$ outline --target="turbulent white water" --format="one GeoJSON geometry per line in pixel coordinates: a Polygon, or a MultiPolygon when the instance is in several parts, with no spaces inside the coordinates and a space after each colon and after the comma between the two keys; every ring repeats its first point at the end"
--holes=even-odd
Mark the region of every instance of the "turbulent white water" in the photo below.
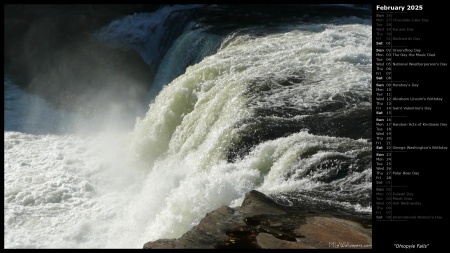
{"type": "MultiPolygon", "coordinates": [[[[277,33],[264,36],[253,36],[238,32],[226,38],[217,53],[188,68],[160,92],[144,117],[139,119],[131,132],[108,132],[92,135],[67,134],[59,135],[42,135],[5,131],[4,240],[6,248],[141,248],[146,241],[162,238],[177,238],[198,223],[205,214],[222,205],[239,205],[245,192],[256,189],[268,194],[295,191],[319,193],[314,198],[361,211],[370,211],[371,207],[332,199],[350,192],[364,192],[371,189],[371,167],[352,171],[356,164],[347,165],[350,171],[346,176],[328,183],[319,179],[334,169],[332,163],[364,157],[371,153],[371,143],[366,140],[314,135],[305,130],[284,137],[260,143],[241,158],[231,161],[227,158],[228,149],[240,140],[242,131],[246,130],[246,119],[251,118],[255,109],[280,106],[308,109],[335,98],[336,94],[348,92],[364,97],[371,97],[371,31],[370,22],[354,18],[338,19],[332,24],[294,24],[277,33]],[[299,73],[304,77],[305,81],[274,92],[254,97],[250,90],[255,82],[284,80],[299,73]],[[317,165],[329,160],[333,162],[319,171],[317,165]]],[[[363,100],[354,102],[353,107],[371,107],[370,102],[363,100]]],[[[5,116],[5,121],[13,120],[5,116]]]]}
{"type": "Polygon", "coordinates": [[[159,67],[159,69],[152,84],[149,96],[152,101],[165,84],[166,85],[177,77],[185,72],[186,67],[197,63],[206,56],[210,55],[216,51],[220,45],[221,41],[221,36],[206,33],[203,29],[196,29],[196,30],[184,32],[174,43],[170,50],[166,54],[159,67]]]}

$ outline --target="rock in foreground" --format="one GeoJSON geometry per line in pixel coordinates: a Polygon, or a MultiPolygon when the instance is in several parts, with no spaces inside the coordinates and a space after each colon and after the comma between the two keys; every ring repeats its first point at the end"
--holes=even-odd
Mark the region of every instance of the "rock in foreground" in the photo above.
{"type": "Polygon", "coordinates": [[[291,249],[298,248],[371,248],[372,238],[371,219],[365,219],[355,216],[320,213],[295,210],[277,204],[269,197],[257,191],[251,191],[246,196],[241,206],[234,208],[223,206],[209,213],[193,228],[178,239],[162,239],[144,244],[144,249],[167,249],[190,248],[195,249],[206,248],[210,249],[231,248],[291,249]]]}

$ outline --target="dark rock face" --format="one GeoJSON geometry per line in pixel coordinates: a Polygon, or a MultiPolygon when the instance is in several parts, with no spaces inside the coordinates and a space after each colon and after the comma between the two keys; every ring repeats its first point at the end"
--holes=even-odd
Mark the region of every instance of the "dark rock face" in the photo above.
{"type": "Polygon", "coordinates": [[[229,207],[223,206],[206,215],[199,224],[186,233],[179,239],[164,239],[153,242],[149,242],[144,245],[144,249],[181,248],[191,248],[195,249],[206,248],[213,248],[218,241],[225,241],[228,237],[226,233],[230,228],[246,225],[240,218],[240,215],[233,209],[229,207]]]}
{"type": "Polygon", "coordinates": [[[151,71],[137,52],[126,48],[110,48],[98,42],[91,34],[95,31],[108,23],[113,19],[139,11],[156,9],[158,6],[126,5],[61,5],[5,5],[4,14],[5,28],[4,33],[5,71],[10,74],[18,85],[33,93],[37,94],[58,107],[90,113],[102,111],[113,105],[129,109],[133,109],[146,98],[145,95],[153,78],[151,71]]]}
{"type": "Polygon", "coordinates": [[[277,249],[300,248],[371,248],[372,236],[370,219],[363,220],[355,217],[334,215],[294,210],[277,204],[269,197],[257,191],[251,191],[246,196],[241,206],[236,208],[223,206],[209,213],[193,228],[178,239],[162,239],[144,244],[144,249],[174,249],[181,248],[186,249],[190,248],[195,249],[226,249],[249,248],[277,249]]]}

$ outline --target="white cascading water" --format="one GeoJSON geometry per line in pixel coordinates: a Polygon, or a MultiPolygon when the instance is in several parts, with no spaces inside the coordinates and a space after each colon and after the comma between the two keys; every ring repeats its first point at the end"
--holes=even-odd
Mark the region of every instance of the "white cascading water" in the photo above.
{"type": "MultiPolygon", "coordinates": [[[[226,159],[231,144],[239,141],[244,119],[252,117],[254,108],[286,103],[305,108],[332,99],[333,95],[348,91],[371,97],[371,63],[372,45],[370,21],[346,18],[336,20],[336,24],[292,24],[286,31],[259,37],[235,34],[226,38],[218,52],[187,68],[185,72],[162,89],[143,118],[137,120],[134,130],[128,133],[109,131],[92,135],[67,134],[59,135],[35,135],[9,131],[5,131],[5,192],[4,197],[5,231],[4,240],[6,248],[141,248],[145,242],[162,238],[177,238],[194,226],[209,212],[223,205],[239,205],[246,192],[256,189],[268,194],[301,189],[312,190],[324,184],[313,180],[315,176],[298,179],[293,177],[286,180],[283,175],[290,169],[307,167],[328,156],[339,155],[351,158],[362,152],[371,152],[370,141],[312,135],[305,130],[285,137],[261,143],[241,159],[231,162],[226,159]],[[301,70],[310,84],[294,86],[295,92],[274,94],[257,103],[251,103],[248,94],[249,84],[255,81],[286,76],[301,70]],[[302,153],[319,150],[302,160],[302,153]],[[352,19],[354,24],[346,24],[352,19]]],[[[360,173],[356,173],[333,183],[346,190],[358,190],[351,187],[371,188],[371,181],[354,185],[349,183],[371,175],[371,167],[360,173]]],[[[342,203],[335,204],[370,212],[371,207],[342,203]]],[[[360,106],[370,106],[369,102],[361,102],[360,106]]]]}

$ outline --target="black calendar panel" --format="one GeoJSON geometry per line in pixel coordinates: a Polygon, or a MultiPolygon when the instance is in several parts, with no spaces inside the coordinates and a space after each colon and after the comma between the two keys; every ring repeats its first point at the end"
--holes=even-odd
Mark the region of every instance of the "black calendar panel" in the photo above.
{"type": "Polygon", "coordinates": [[[422,249],[438,249],[445,245],[444,233],[447,216],[448,184],[447,172],[450,168],[448,146],[449,117],[450,113],[448,103],[449,45],[445,35],[448,31],[448,15],[443,11],[444,6],[424,3],[420,4],[373,4],[373,217],[374,221],[373,232],[373,249],[405,249],[409,248],[422,249]]]}

